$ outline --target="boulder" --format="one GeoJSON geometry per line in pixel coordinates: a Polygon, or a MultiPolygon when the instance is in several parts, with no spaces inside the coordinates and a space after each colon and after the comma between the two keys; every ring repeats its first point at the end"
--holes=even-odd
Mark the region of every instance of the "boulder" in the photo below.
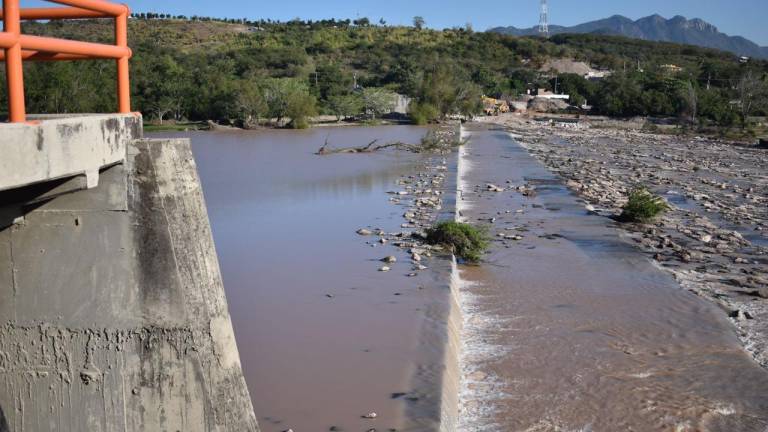
{"type": "Polygon", "coordinates": [[[537,97],[528,102],[528,111],[545,112],[556,112],[568,108],[568,103],[563,100],[559,99],[553,99],[537,97]]]}

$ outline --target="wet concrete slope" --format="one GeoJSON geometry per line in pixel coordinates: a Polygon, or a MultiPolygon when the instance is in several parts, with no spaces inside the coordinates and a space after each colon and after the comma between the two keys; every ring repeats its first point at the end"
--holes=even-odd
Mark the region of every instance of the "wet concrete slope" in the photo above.
{"type": "Polygon", "coordinates": [[[583,204],[504,132],[479,128],[472,131],[472,141],[462,152],[459,206],[463,220],[488,224],[495,241],[483,266],[461,268],[464,321],[463,384],[461,399],[461,429],[469,431],[657,431],[764,431],[768,425],[768,372],[756,365],[742,348],[724,312],[684,290],[622,239],[610,220],[588,213],[583,204]],[[505,188],[503,192],[488,191],[487,183],[505,188]]]}
{"type": "Polygon", "coordinates": [[[98,187],[74,192],[33,204],[38,189],[2,195],[2,206],[23,207],[24,218],[0,228],[0,431],[254,431],[258,428],[242,373],[202,193],[188,140],[139,140],[128,146],[128,161],[101,171],[98,187]]]}

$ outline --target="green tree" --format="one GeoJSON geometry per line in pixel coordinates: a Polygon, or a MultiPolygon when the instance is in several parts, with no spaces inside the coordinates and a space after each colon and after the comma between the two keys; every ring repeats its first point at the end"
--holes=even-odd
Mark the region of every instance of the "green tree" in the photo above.
{"type": "Polygon", "coordinates": [[[695,124],[697,122],[698,110],[698,94],[696,88],[691,81],[687,81],[682,84],[680,91],[680,95],[682,102],[680,115],[686,117],[691,124],[695,124]]]}
{"type": "Polygon", "coordinates": [[[434,106],[426,102],[413,101],[409,107],[409,115],[413,123],[417,125],[424,125],[438,120],[440,116],[439,110],[434,106]]]}
{"type": "Polygon", "coordinates": [[[360,96],[356,93],[352,93],[350,94],[332,96],[327,102],[327,106],[330,112],[337,117],[337,121],[341,121],[344,117],[350,117],[359,114],[363,111],[363,102],[360,96]]]}
{"type": "Polygon", "coordinates": [[[457,90],[457,100],[456,109],[458,113],[468,118],[472,118],[483,111],[482,99],[483,92],[481,87],[474,83],[466,82],[459,86],[457,90]]]}
{"type": "Polygon", "coordinates": [[[307,84],[303,81],[295,78],[274,78],[265,80],[264,87],[264,98],[267,104],[271,116],[276,118],[280,125],[286,116],[294,121],[298,119],[299,121],[306,120],[305,117],[313,115],[316,109],[316,99],[310,95],[307,84]],[[305,104],[306,108],[300,105],[305,104]]]}
{"type": "Polygon", "coordinates": [[[425,25],[425,20],[423,17],[419,16],[415,16],[413,19],[413,26],[418,30],[422,30],[425,25]]]}
{"type": "Polygon", "coordinates": [[[647,113],[642,104],[642,88],[638,80],[633,76],[626,74],[616,74],[604,80],[603,84],[596,95],[594,107],[597,112],[611,116],[626,117],[640,115],[646,115],[647,113]]]}
{"type": "Polygon", "coordinates": [[[288,95],[286,107],[286,115],[291,119],[290,126],[295,129],[304,129],[309,127],[309,117],[317,115],[316,100],[308,91],[294,91],[288,95]]]}
{"type": "Polygon", "coordinates": [[[739,118],[737,112],[732,109],[727,96],[720,90],[716,89],[702,90],[699,99],[699,105],[700,119],[707,119],[713,122],[714,124],[727,130],[734,126],[737,122],[739,118]]]}
{"type": "Polygon", "coordinates": [[[148,74],[147,79],[142,81],[140,96],[145,102],[145,110],[149,111],[161,125],[164,119],[170,114],[173,119],[179,120],[183,114],[184,106],[185,87],[187,82],[186,71],[176,60],[169,55],[165,55],[149,62],[144,73],[148,74]]]}
{"type": "MultiPolygon", "coordinates": [[[[562,94],[569,94],[571,104],[578,106],[582,105],[587,102],[591,101],[595,93],[595,84],[580,75],[571,73],[566,73],[562,74],[559,74],[557,80],[558,91],[562,94]]],[[[554,87],[554,80],[550,80],[550,84],[554,87]]]]}
{"type": "Polygon", "coordinates": [[[353,85],[352,73],[341,68],[338,62],[327,62],[319,65],[316,69],[316,75],[311,76],[310,82],[312,86],[313,94],[322,101],[327,101],[335,96],[344,95],[348,93],[353,85]]]}
{"type": "Polygon", "coordinates": [[[375,119],[381,117],[394,109],[397,99],[397,95],[393,92],[387,89],[381,88],[366,88],[361,93],[361,97],[363,108],[365,113],[375,119]]]}
{"type": "Polygon", "coordinates": [[[746,126],[748,117],[756,112],[768,109],[768,83],[751,70],[748,70],[740,79],[737,89],[742,125],[746,126]]]}
{"type": "Polygon", "coordinates": [[[268,106],[264,98],[263,94],[256,81],[245,79],[238,82],[238,90],[236,96],[236,103],[238,114],[238,120],[244,128],[250,128],[258,125],[259,118],[268,112],[268,106]]]}

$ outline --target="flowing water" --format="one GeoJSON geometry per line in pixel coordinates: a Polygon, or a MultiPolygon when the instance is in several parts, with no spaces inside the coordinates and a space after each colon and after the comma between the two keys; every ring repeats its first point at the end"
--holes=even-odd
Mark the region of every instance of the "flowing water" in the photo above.
{"type": "MultiPolygon", "coordinates": [[[[476,127],[469,132],[472,141],[459,152],[459,219],[488,224],[495,240],[483,266],[461,266],[452,273],[450,263],[434,258],[417,278],[404,277],[410,269],[403,252],[354,234],[361,226],[400,232],[404,208],[387,201],[398,179],[424,170],[426,159],[404,153],[312,155],[327,138],[333,146],[365,145],[372,140],[417,142],[425,129],[405,127],[179,134],[191,137],[207,202],[243,366],[258,418],[264,432],[344,430],[570,431],[723,431],[765,432],[768,427],[768,374],[744,352],[724,312],[684,290],[625,240],[610,220],[588,213],[583,203],[503,131],[476,127]],[[459,372],[451,367],[459,355],[457,318],[462,320],[460,401],[456,402],[459,372]],[[396,254],[398,261],[389,273],[378,272],[381,257],[396,254]],[[514,186],[534,187],[537,192],[524,197],[514,186]],[[487,182],[509,188],[504,192],[488,192],[487,182]],[[460,404],[458,425],[451,411],[460,404]],[[360,417],[376,411],[375,421],[360,417]]],[[[441,217],[450,217],[453,205],[447,205],[441,217]]],[[[449,174],[445,188],[457,181],[449,174]]]]}
{"type": "Polygon", "coordinates": [[[357,228],[369,227],[399,232],[404,209],[389,202],[387,191],[397,190],[396,180],[423,170],[426,158],[403,152],[317,156],[313,154],[327,139],[332,147],[361,146],[373,140],[418,143],[426,128],[392,126],[367,128],[320,128],[307,131],[201,132],[169,135],[191,138],[206,200],[243,367],[262,432],[293,431],[362,430],[435,430],[439,425],[444,367],[445,323],[449,302],[449,265],[438,260],[416,278],[404,276],[411,271],[407,256],[393,247],[379,245],[374,238],[356,235],[357,228]],[[393,254],[399,259],[388,273],[379,272],[380,259],[393,254]],[[372,411],[378,415],[375,420],[361,418],[372,411]]]}
{"type": "Polygon", "coordinates": [[[462,150],[459,207],[462,219],[484,223],[496,218],[490,229],[496,240],[484,266],[462,268],[462,305],[464,312],[461,413],[462,431],[765,431],[768,426],[768,372],[755,364],[742,348],[724,311],[680,288],[670,276],[652,264],[620,236],[610,220],[589,214],[575,196],[503,131],[478,128],[471,132],[472,143],[462,150]],[[527,198],[514,189],[499,193],[486,191],[486,183],[510,187],[526,185],[537,190],[527,198]],[[501,240],[497,233],[523,238],[501,240]]]}

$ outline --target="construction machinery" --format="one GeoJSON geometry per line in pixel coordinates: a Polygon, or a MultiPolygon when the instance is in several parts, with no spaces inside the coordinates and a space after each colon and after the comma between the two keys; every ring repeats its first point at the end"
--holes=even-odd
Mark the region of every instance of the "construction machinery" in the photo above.
{"type": "Polygon", "coordinates": [[[510,112],[510,107],[508,103],[504,100],[483,96],[482,100],[483,102],[483,109],[486,115],[492,116],[493,115],[498,115],[502,113],[506,113],[510,112]]]}

